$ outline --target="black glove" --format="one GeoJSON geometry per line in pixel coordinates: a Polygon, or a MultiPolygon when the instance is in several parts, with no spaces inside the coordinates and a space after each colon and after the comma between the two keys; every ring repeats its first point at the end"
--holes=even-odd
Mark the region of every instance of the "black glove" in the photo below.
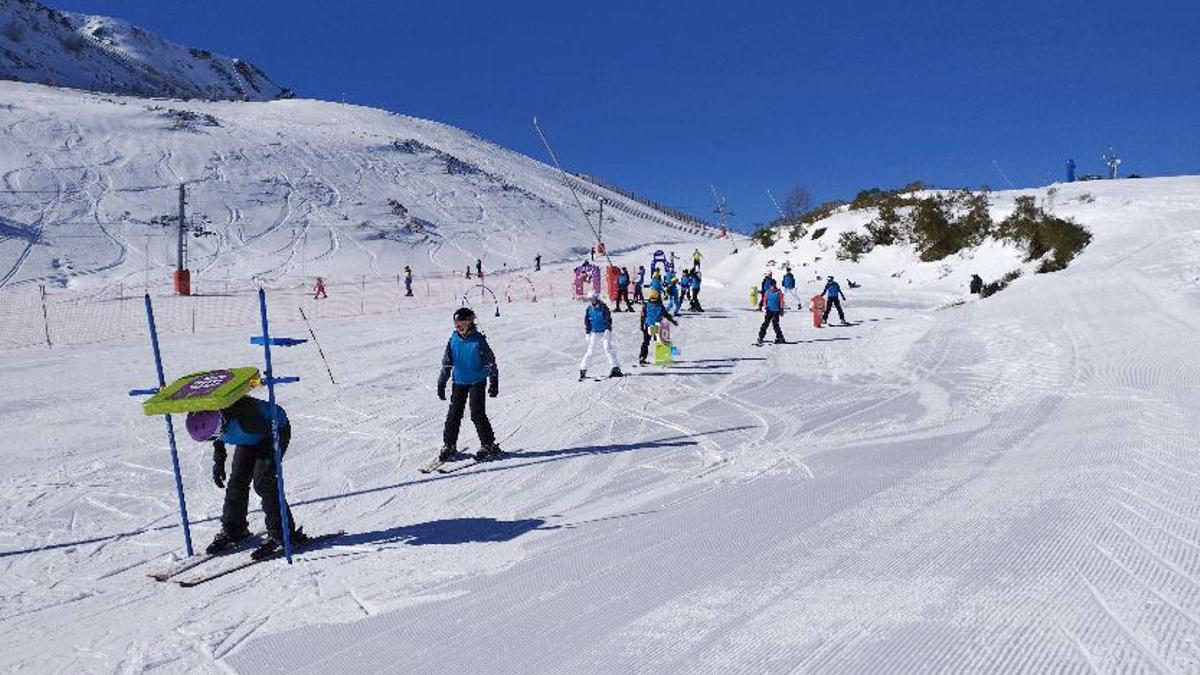
{"type": "Polygon", "coordinates": [[[440,400],[445,401],[446,399],[446,386],[445,382],[439,382],[437,388],[437,395],[440,400]]]}
{"type": "Polygon", "coordinates": [[[488,397],[494,398],[498,396],[498,380],[492,378],[489,383],[488,392],[488,397]]]}
{"type": "Polygon", "coordinates": [[[224,488],[227,476],[225,465],[227,455],[224,443],[220,441],[215,441],[214,446],[212,476],[215,484],[218,488],[224,488]]]}

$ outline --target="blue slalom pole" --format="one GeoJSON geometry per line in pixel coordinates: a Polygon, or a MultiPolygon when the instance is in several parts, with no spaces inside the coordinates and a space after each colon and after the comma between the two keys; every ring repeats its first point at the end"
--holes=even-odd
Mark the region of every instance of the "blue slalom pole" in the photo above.
{"type": "Polygon", "coordinates": [[[273,374],[270,349],[271,339],[269,333],[266,302],[264,289],[260,288],[258,293],[259,297],[265,365],[264,381],[267,385],[269,401],[271,405],[271,429],[282,531],[285,556],[288,564],[292,564],[291,525],[286,501],[284,479],[282,467],[282,454],[278,424],[278,419],[274,387],[275,381],[273,374]]]}
{"type": "MultiPolygon", "coordinates": [[[[182,482],[172,418],[168,413],[165,419],[172,463],[187,554],[189,557],[194,555],[191,537],[184,490],[182,482]]],[[[165,388],[165,380],[151,298],[147,292],[144,297],[152,347],[154,356],[159,389],[165,388]]]]}

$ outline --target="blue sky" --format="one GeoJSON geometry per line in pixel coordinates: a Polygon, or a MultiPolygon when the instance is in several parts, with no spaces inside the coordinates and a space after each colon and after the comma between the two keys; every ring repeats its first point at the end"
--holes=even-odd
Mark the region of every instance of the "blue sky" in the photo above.
{"type": "Polygon", "coordinates": [[[970,2],[755,2],[518,2],[443,0],[428,2],[260,0],[43,0],[60,9],[118,16],[172,40],[248,59],[302,96],[355,102],[450,123],[539,159],[546,159],[530,121],[537,114],[567,168],[594,174],[688,211],[712,218],[711,183],[726,195],[740,227],[775,217],[766,190],[780,199],[792,185],[807,185],[816,200],[850,197],[862,187],[894,187],[917,178],[938,186],[1006,186],[993,161],[1016,186],[1040,185],[1062,177],[1065,158],[1074,157],[1081,173],[1103,173],[1101,154],[1111,142],[1126,159],[1121,170],[1153,175],[1200,173],[1200,2],[970,2]]]}

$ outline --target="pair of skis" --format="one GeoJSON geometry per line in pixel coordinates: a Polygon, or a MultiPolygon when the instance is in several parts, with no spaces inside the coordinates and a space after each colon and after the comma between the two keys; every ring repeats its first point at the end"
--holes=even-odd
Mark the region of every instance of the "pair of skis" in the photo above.
{"type": "Polygon", "coordinates": [[[451,461],[447,462],[437,458],[419,468],[420,473],[427,474],[435,472],[444,474],[453,473],[483,463],[494,461],[505,456],[508,452],[501,452],[500,454],[492,455],[482,459],[473,457],[463,460],[451,461]]]}
{"type": "MultiPolygon", "coordinates": [[[[180,562],[169,569],[151,573],[150,577],[160,582],[172,581],[183,587],[193,587],[260,563],[283,558],[283,549],[278,550],[270,556],[260,559],[247,556],[231,564],[212,570],[189,575],[183,574],[217,558],[226,558],[255,548],[262,535],[258,534],[250,537],[232,548],[216,553],[205,553],[192,556],[180,562]]],[[[293,548],[293,554],[311,549],[317,545],[344,535],[345,530],[309,537],[301,546],[293,548]]]]}

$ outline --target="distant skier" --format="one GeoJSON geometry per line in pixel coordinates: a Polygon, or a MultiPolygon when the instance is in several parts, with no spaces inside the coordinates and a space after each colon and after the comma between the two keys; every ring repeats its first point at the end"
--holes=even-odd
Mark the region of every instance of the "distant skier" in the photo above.
{"type": "Polygon", "coordinates": [[[638,266],[638,274],[634,284],[634,301],[640,303],[638,304],[644,303],[643,290],[645,283],[645,270],[644,266],[638,266]]]}
{"type": "Polygon", "coordinates": [[[831,308],[836,307],[841,324],[847,324],[839,298],[844,300],[846,297],[833,276],[828,276],[822,293],[826,299],[825,307],[822,318],[822,323],[827,323],[831,308]]]}
{"type": "Polygon", "coordinates": [[[485,460],[499,455],[502,451],[495,441],[495,436],[486,412],[486,397],[498,396],[498,368],[495,357],[486,338],[475,326],[475,314],[471,309],[464,307],[457,310],[453,316],[455,329],[448,341],[442,360],[442,367],[437,386],[438,399],[446,400],[446,384],[451,381],[451,397],[443,432],[443,446],[439,455],[440,461],[451,461],[457,453],[457,441],[464,412],[469,400],[471,417],[482,447],[476,454],[476,459],[485,460]]]}
{"type": "MultiPolygon", "coordinates": [[[[244,396],[224,410],[187,413],[185,424],[190,437],[197,442],[211,441],[213,446],[213,481],[217,487],[226,489],[221,519],[221,529],[206,549],[208,553],[218,553],[231,549],[250,536],[247,520],[250,485],[259,496],[269,538],[251,554],[255,560],[269,558],[282,548],[283,534],[271,431],[271,403],[260,399],[244,396]],[[227,444],[235,445],[231,473],[226,474],[227,444]]],[[[281,453],[286,454],[291,435],[290,423],[283,407],[275,405],[281,453]]],[[[308,539],[296,525],[289,508],[288,520],[291,525],[291,540],[293,547],[302,544],[308,539]]]]}
{"type": "Polygon", "coordinates": [[[697,270],[700,268],[701,260],[703,256],[697,247],[693,252],[692,256],[693,264],[692,270],[697,270]]]}
{"type": "Polygon", "coordinates": [[[584,316],[585,335],[588,341],[587,349],[581,361],[579,380],[583,381],[586,377],[587,370],[598,346],[602,347],[608,358],[611,368],[609,377],[622,377],[617,354],[611,338],[612,332],[612,318],[608,307],[600,298],[598,293],[593,291],[588,294],[589,304],[585,309],[584,316]]]}
{"type": "Polygon", "coordinates": [[[472,278],[470,265],[469,267],[469,264],[466,268],[465,274],[465,278],[469,279],[472,278]]]}
{"type": "Polygon", "coordinates": [[[779,320],[783,313],[785,306],[783,293],[776,284],[775,280],[771,277],[768,281],[763,299],[764,317],[758,333],[757,345],[762,345],[768,326],[773,328],[775,336],[775,343],[779,344],[784,343],[785,339],[779,324],[779,320]]]}
{"type": "Polygon", "coordinates": [[[786,270],[782,278],[782,287],[784,290],[789,292],[794,290],[796,286],[794,274],[789,266],[786,270]]]}
{"type": "Polygon", "coordinates": [[[629,298],[629,286],[631,282],[629,271],[623,266],[617,276],[617,295],[613,312],[619,312],[623,311],[634,312],[633,308],[629,298]],[[623,299],[628,309],[622,311],[620,307],[623,299]]]}
{"type": "Polygon", "coordinates": [[[678,327],[678,324],[661,301],[661,295],[657,290],[651,289],[647,294],[646,301],[642,308],[640,318],[640,326],[642,334],[642,342],[639,354],[639,364],[644,366],[648,364],[647,360],[651,335],[651,328],[659,326],[660,322],[665,319],[678,327]]]}
{"type": "Polygon", "coordinates": [[[666,288],[669,300],[668,306],[672,314],[678,314],[681,306],[680,289],[679,279],[675,277],[674,273],[669,271],[667,276],[671,277],[667,283],[666,288]]]}
{"type": "Polygon", "coordinates": [[[769,286],[774,284],[775,282],[773,275],[773,271],[768,270],[765,274],[759,286],[759,311],[763,310],[765,303],[767,291],[769,286]]]}
{"type": "Polygon", "coordinates": [[[541,271],[541,261],[542,257],[540,253],[535,256],[535,271],[541,271]]]}
{"type": "Polygon", "coordinates": [[[317,277],[314,287],[314,299],[323,299],[328,297],[326,291],[325,285],[321,277],[317,277]]]}
{"type": "Polygon", "coordinates": [[[404,280],[406,292],[406,297],[412,297],[413,295],[412,289],[413,275],[411,268],[407,265],[404,266],[404,280]]]}
{"type": "Polygon", "coordinates": [[[984,283],[981,277],[977,274],[972,274],[969,287],[970,294],[981,294],[983,285],[984,283]]]}
{"type": "Polygon", "coordinates": [[[482,269],[482,264],[480,259],[475,260],[475,267],[478,278],[482,280],[484,276],[482,269]]]}
{"type": "Polygon", "coordinates": [[[700,304],[699,298],[702,280],[700,271],[698,269],[693,271],[691,278],[691,301],[690,310],[703,313],[705,311],[700,304]]]}

